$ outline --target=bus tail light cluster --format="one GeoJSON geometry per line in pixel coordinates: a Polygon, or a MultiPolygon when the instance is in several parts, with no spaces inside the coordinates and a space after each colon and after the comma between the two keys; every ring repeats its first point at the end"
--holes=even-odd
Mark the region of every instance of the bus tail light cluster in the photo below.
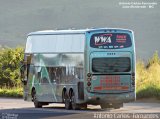
{"type": "Polygon", "coordinates": [[[131,75],[132,82],[132,86],[135,86],[135,73],[134,71],[131,75]]]}
{"type": "Polygon", "coordinates": [[[87,86],[91,86],[91,82],[87,82],[87,86]]]}
{"type": "Polygon", "coordinates": [[[90,73],[88,73],[87,76],[87,88],[89,92],[91,90],[91,86],[90,88],[91,84],[91,78],[92,74],[90,73]]]}

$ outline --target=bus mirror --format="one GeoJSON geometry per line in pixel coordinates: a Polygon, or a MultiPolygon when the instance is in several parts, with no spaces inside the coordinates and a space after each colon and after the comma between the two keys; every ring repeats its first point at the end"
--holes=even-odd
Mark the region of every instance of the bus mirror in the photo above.
{"type": "Polygon", "coordinates": [[[27,81],[25,80],[21,80],[24,85],[28,84],[27,83],[27,81]]]}
{"type": "Polygon", "coordinates": [[[23,65],[20,69],[20,76],[22,80],[24,78],[24,74],[23,65]]]}
{"type": "Polygon", "coordinates": [[[20,68],[20,71],[21,79],[24,79],[25,77],[25,71],[26,67],[24,63],[20,68]]]}

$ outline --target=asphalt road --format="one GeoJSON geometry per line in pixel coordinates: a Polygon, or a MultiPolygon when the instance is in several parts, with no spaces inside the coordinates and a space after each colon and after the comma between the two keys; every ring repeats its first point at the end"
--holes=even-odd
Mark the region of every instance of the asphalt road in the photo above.
{"type": "MultiPolygon", "coordinates": [[[[113,119],[114,118],[118,119],[127,118],[138,118],[136,114],[143,113],[150,113],[150,115],[148,116],[155,118],[160,118],[160,102],[152,100],[152,102],[150,101],[137,101],[132,103],[128,103],[124,104],[124,107],[120,109],[113,109],[101,110],[100,106],[95,106],[89,105],[87,109],[85,110],[65,110],[64,105],[65,104],[51,104],[42,108],[34,108],[33,103],[31,102],[26,102],[22,100],[24,99],[16,99],[0,98],[0,119],[55,119],[53,118],[60,119],[78,119],[76,118],[80,119],[105,118],[109,118],[113,119]]],[[[144,115],[140,115],[141,117],[146,116],[146,114],[142,114],[144,115]]]]}

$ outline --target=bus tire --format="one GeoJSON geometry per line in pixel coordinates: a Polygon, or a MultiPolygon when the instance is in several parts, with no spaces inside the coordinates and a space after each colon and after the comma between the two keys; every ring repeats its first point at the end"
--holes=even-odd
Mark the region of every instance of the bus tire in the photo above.
{"type": "Polygon", "coordinates": [[[64,101],[65,105],[65,109],[69,110],[73,107],[71,107],[71,102],[69,96],[67,95],[67,91],[65,94],[65,100],[64,98],[65,103],[64,101]]]}
{"type": "Polygon", "coordinates": [[[35,108],[42,108],[42,105],[37,99],[35,88],[32,92],[33,98],[33,100],[35,108]]]}
{"type": "Polygon", "coordinates": [[[87,109],[87,104],[86,103],[84,104],[80,104],[80,108],[83,109],[87,109]]]}
{"type": "Polygon", "coordinates": [[[63,90],[62,93],[62,102],[65,103],[65,95],[66,91],[63,90]]]}
{"type": "Polygon", "coordinates": [[[121,109],[119,108],[123,107],[123,103],[117,103],[113,105],[113,108],[116,109],[121,109]]]}
{"type": "Polygon", "coordinates": [[[80,105],[76,104],[76,101],[75,96],[73,91],[71,97],[71,101],[72,109],[75,110],[79,110],[80,109],[80,105]]]}
{"type": "Polygon", "coordinates": [[[109,104],[107,103],[105,104],[100,104],[101,109],[106,109],[111,108],[113,107],[109,104]]]}

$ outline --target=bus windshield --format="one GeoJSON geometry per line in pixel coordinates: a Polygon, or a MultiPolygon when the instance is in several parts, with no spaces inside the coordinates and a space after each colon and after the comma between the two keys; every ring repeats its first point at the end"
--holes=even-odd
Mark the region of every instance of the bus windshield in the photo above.
{"type": "Polygon", "coordinates": [[[116,49],[127,48],[132,46],[131,38],[129,34],[125,33],[96,33],[98,34],[94,34],[91,36],[90,45],[93,48],[108,49],[116,49]]]}
{"type": "Polygon", "coordinates": [[[129,57],[111,57],[113,58],[109,57],[111,58],[93,58],[92,61],[92,71],[96,73],[108,73],[123,72],[129,72],[131,69],[131,62],[129,57]]]}

